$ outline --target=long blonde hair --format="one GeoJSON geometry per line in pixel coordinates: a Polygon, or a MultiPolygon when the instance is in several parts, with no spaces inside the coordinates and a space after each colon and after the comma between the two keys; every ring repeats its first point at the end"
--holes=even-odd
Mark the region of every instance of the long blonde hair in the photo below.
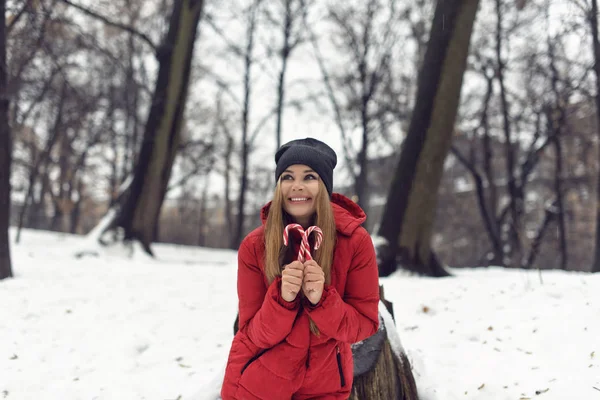
{"type": "MultiPolygon", "coordinates": [[[[284,199],[279,180],[276,186],[271,204],[269,208],[265,229],[265,258],[264,269],[269,285],[276,277],[280,276],[284,262],[294,256],[290,253],[292,246],[283,246],[283,234],[285,226],[293,221],[283,208],[284,199]]],[[[315,199],[316,207],[314,224],[323,231],[323,240],[319,248],[314,254],[314,259],[324,271],[325,277],[325,283],[329,284],[331,280],[331,270],[336,239],[336,227],[332,208],[327,190],[321,179],[318,180],[319,190],[315,199]]],[[[315,335],[319,335],[319,330],[311,319],[310,328],[315,335]]]]}

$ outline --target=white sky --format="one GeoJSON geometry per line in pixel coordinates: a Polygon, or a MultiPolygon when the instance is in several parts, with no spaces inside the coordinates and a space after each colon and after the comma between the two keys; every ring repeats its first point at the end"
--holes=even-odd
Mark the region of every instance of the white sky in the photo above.
{"type": "MultiPolygon", "coordinates": [[[[25,230],[22,244],[12,247],[15,278],[0,282],[0,398],[11,400],[83,400],[146,399],[215,400],[210,395],[215,382],[219,382],[233,336],[232,328],[237,306],[235,252],[155,244],[156,261],[136,252],[131,260],[115,248],[99,257],[73,258],[75,250],[86,245],[85,238],[25,230]]],[[[538,272],[492,268],[476,270],[453,270],[457,277],[445,279],[419,278],[401,274],[382,280],[386,294],[393,303],[398,334],[412,364],[421,400],[507,400],[528,399],[553,400],[594,400],[600,396],[600,366],[600,275],[555,271],[538,272]]]]}

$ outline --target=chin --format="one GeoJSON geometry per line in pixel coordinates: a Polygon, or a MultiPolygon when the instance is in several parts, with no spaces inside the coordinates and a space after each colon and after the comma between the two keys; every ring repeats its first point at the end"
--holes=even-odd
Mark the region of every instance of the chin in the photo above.
{"type": "Polygon", "coordinates": [[[305,219],[313,216],[315,212],[315,210],[294,210],[293,208],[289,208],[285,210],[292,218],[297,219],[305,219]]]}

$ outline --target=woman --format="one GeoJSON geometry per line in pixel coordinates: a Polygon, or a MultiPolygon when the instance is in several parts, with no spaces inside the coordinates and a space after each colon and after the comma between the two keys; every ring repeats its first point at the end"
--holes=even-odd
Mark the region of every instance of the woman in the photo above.
{"type": "MultiPolygon", "coordinates": [[[[249,234],[240,245],[238,257],[239,330],[233,339],[221,394],[223,400],[348,399],[352,387],[353,362],[350,344],[363,340],[377,331],[379,294],[377,269],[375,253],[369,234],[361,225],[367,217],[358,205],[340,194],[332,193],[333,173],[337,160],[335,152],[323,142],[308,138],[292,141],[282,146],[276,153],[276,187],[272,201],[263,208],[261,214],[263,225],[249,234]],[[284,245],[285,227],[292,222],[298,224],[305,230],[316,225],[322,232],[321,246],[305,259],[299,251],[302,235],[301,229],[289,231],[289,246],[284,245]]],[[[311,250],[319,240],[314,232],[310,237],[311,250]]]]}

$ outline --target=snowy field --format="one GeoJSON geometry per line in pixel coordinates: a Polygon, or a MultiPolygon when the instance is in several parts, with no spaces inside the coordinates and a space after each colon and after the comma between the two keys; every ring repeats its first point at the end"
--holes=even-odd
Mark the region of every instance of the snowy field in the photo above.
{"type": "MultiPolygon", "coordinates": [[[[124,249],[112,249],[110,253],[76,259],[73,254],[86,243],[79,237],[24,230],[21,244],[13,246],[14,279],[0,282],[0,399],[163,400],[207,400],[222,371],[231,341],[236,310],[236,252],[165,245],[153,246],[158,258],[150,259],[137,250],[131,259],[124,249]]],[[[382,280],[388,299],[393,302],[398,332],[413,366],[418,388],[423,400],[483,399],[488,400],[554,399],[561,400],[600,400],[600,274],[551,272],[493,269],[454,270],[456,277],[444,279],[419,278],[402,274],[382,280]]]]}

